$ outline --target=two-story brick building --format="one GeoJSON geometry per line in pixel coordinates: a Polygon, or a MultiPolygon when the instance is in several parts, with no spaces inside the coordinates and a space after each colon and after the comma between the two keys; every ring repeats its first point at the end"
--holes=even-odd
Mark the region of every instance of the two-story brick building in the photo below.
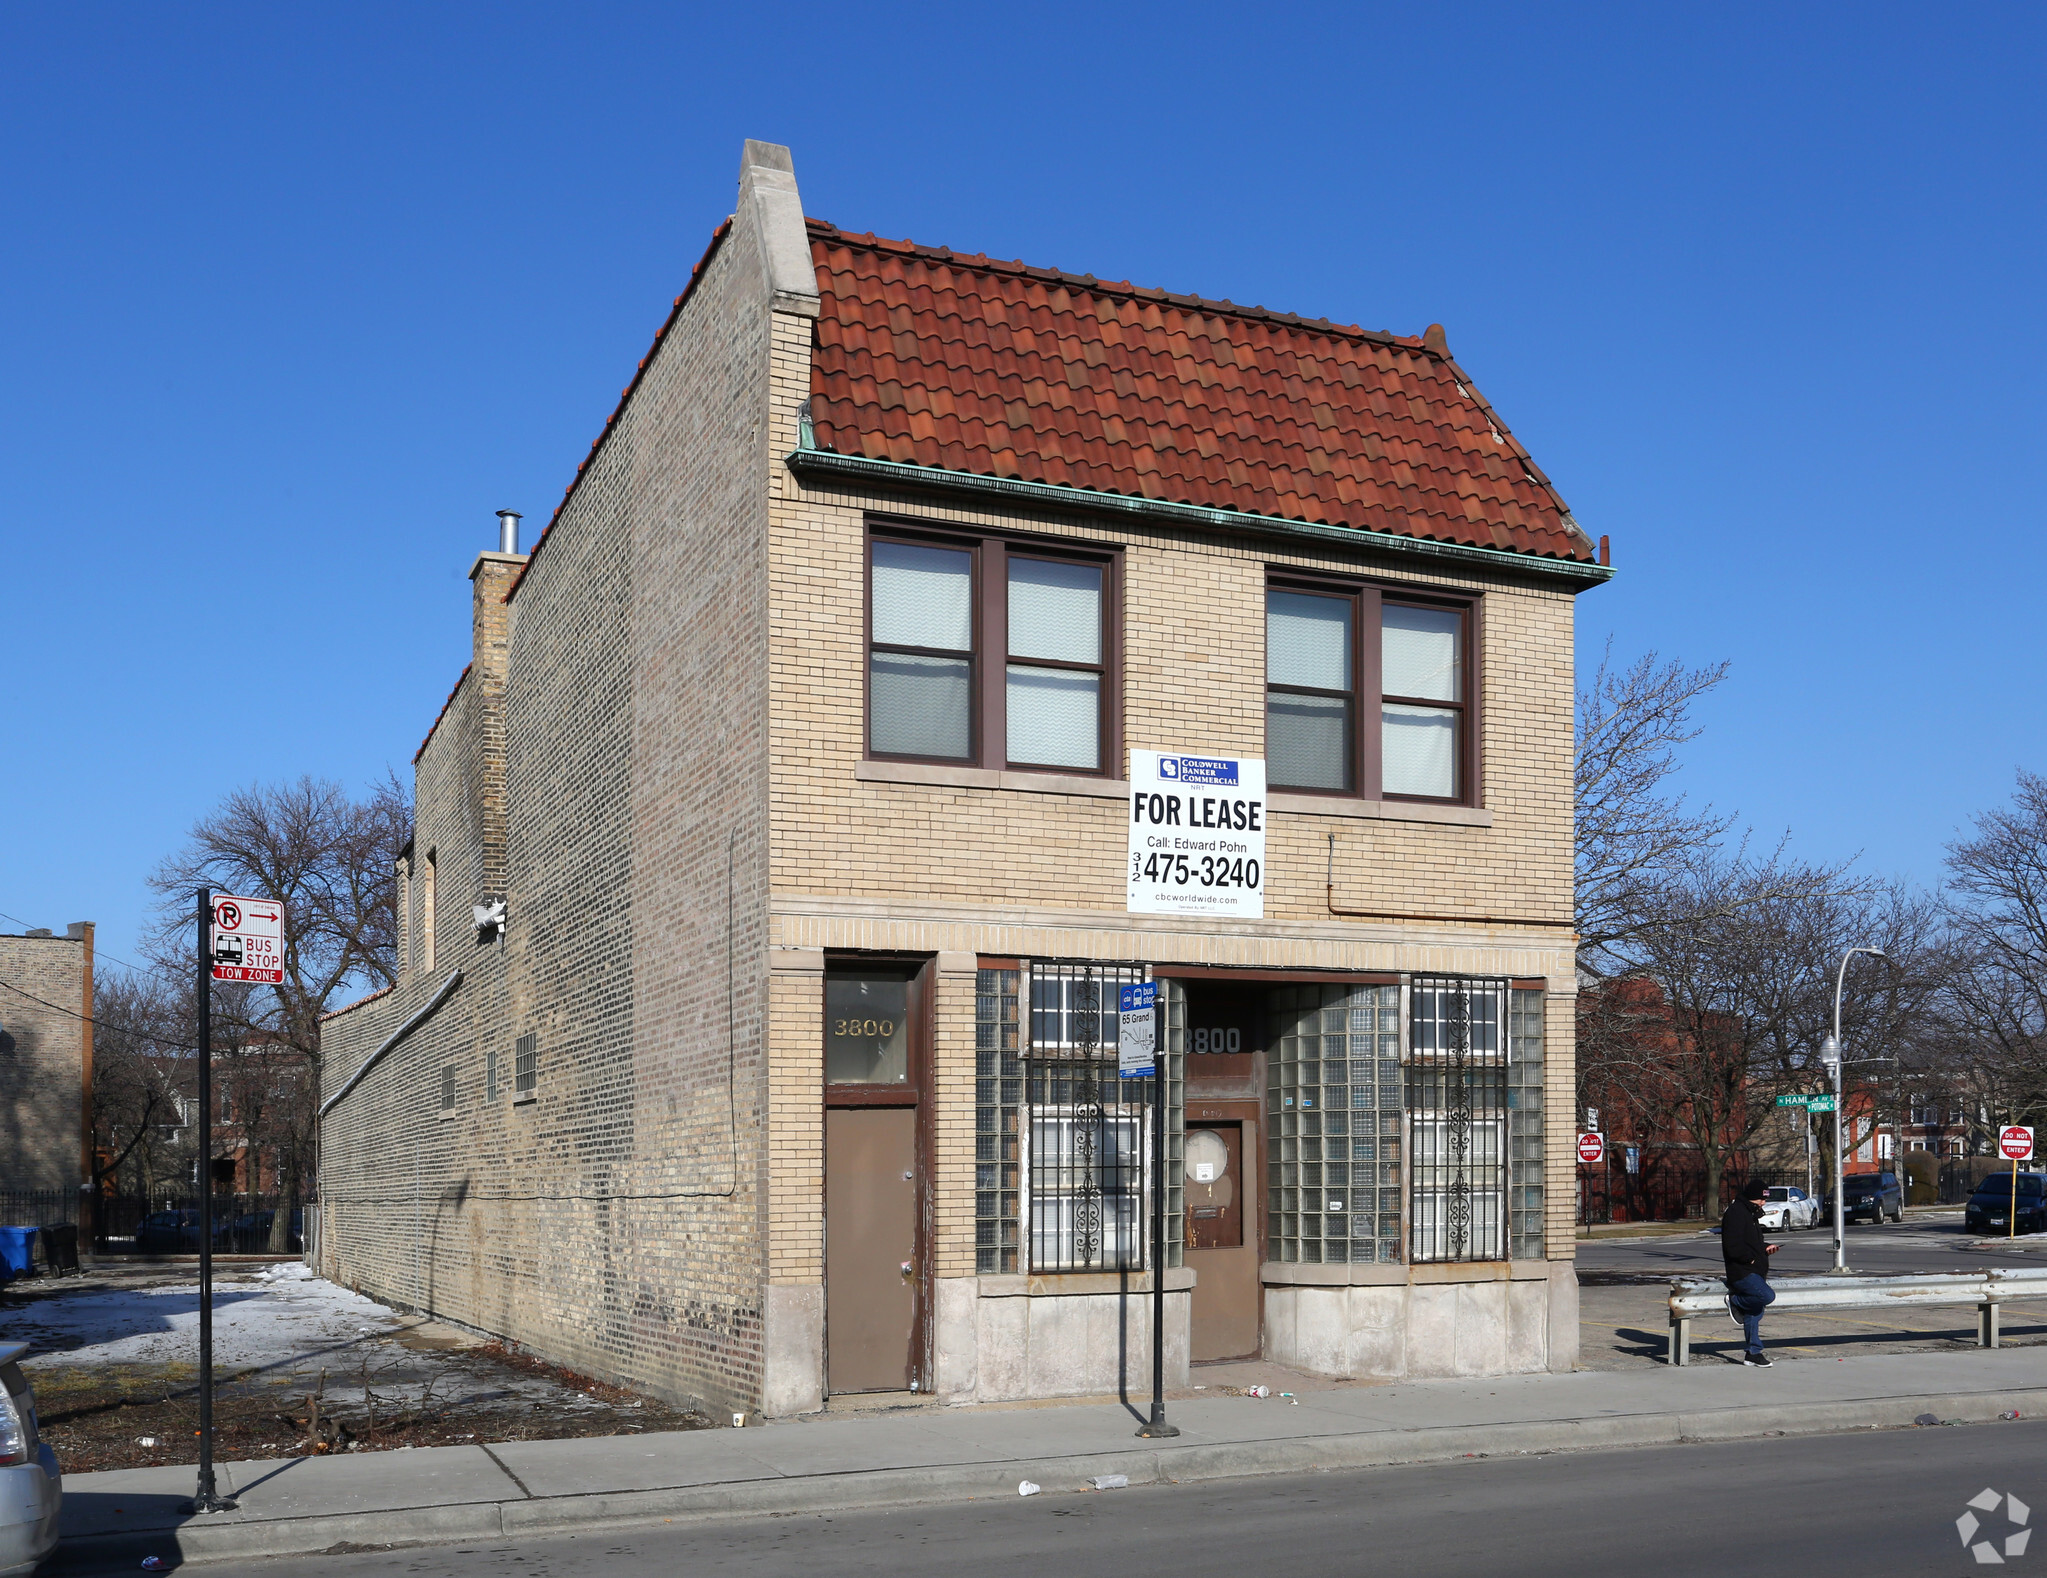
{"type": "Polygon", "coordinates": [[[1168,1366],[1255,1353],[1331,1375],[1489,1374],[1573,1365],[1572,600],[1609,573],[1554,491],[1433,330],[1409,338],[844,232],[803,217],[787,149],[748,143],[738,198],[532,553],[484,552],[473,567],[475,656],[419,753],[402,983],[325,1024],[322,1264],[345,1281],[716,1411],[803,1412],[834,1393],[915,1389],[959,1402],[1105,1392],[1149,1369],[1149,1082],[1116,1079],[1113,987],[1151,978],[1166,1000],[1168,1366]],[[1230,902],[1149,908],[1133,901],[1132,837],[1165,761],[1239,777],[1235,861],[1167,865],[1165,880],[1230,902]],[[1242,858],[1259,762],[1261,863],[1242,858]]]}
{"type": "MultiPolygon", "coordinates": [[[[91,1176],[92,1000],[94,926],[76,921],[60,937],[47,927],[0,937],[0,1194],[65,1196],[70,1206],[57,1220],[75,1220],[79,1191],[91,1176]]],[[[57,1202],[46,1199],[35,1208],[54,1213],[57,1202]]]]}

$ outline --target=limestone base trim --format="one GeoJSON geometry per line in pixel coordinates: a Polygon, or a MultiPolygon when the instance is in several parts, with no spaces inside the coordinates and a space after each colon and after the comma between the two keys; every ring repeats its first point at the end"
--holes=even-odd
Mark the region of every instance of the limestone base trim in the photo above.
{"type": "Polygon", "coordinates": [[[1265,1286],[1263,1356],[1273,1362],[1335,1378],[1411,1379],[1568,1371],[1575,1368],[1578,1348],[1578,1303],[1575,1267],[1568,1263],[1527,1262],[1543,1275],[1381,1284],[1265,1286]]]}

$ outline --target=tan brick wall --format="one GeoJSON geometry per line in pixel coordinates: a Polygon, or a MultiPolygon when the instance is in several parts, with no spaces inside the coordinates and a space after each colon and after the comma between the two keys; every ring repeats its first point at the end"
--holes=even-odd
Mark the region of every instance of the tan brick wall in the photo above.
{"type": "Polygon", "coordinates": [[[75,1191],[82,1180],[82,1092],[85,953],[82,938],[0,936],[0,981],[13,990],[0,990],[0,1191],[75,1191]]]}
{"type": "MultiPolygon", "coordinates": [[[[511,1338],[583,1372],[630,1381],[713,1413],[757,1406],[761,1388],[767,989],[765,957],[766,393],[771,315],[759,250],[742,217],[710,263],[528,569],[504,620],[481,585],[474,618],[479,661],[418,762],[416,858],[438,857],[437,967],[414,965],[396,991],[326,1024],[324,1089],[331,1091],[456,968],[465,975],[453,997],[378,1066],[325,1124],[324,1251],[332,1274],[375,1295],[511,1338]],[[503,943],[475,940],[469,906],[502,886],[509,914],[503,943]],[[516,1039],[537,1036],[540,1078],[531,1102],[513,1099],[516,1039]],[[456,1069],[458,1106],[442,1116],[439,1078],[456,1069]],[[502,1093],[487,1100],[484,1070],[495,1053],[502,1093]],[[504,685],[491,684],[489,656],[504,644],[504,685]]],[[[419,937],[423,883],[413,881],[408,936],[419,937]]]]}

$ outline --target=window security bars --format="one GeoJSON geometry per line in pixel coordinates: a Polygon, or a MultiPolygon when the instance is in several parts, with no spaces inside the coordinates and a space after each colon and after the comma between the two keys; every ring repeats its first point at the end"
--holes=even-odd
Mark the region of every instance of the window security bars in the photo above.
{"type": "Polygon", "coordinates": [[[1029,971],[1030,1039],[1024,1064],[1025,1129],[1022,1161],[1027,1205],[1025,1269],[1037,1273],[1143,1269],[1149,1262],[1146,1225],[1149,1206],[1153,1080],[1119,1078],[1116,1058],[1117,988],[1144,980],[1143,966],[1033,961],[1029,971]]]}
{"type": "Polygon", "coordinates": [[[515,1043],[514,1088],[515,1096],[533,1094],[537,1089],[537,1033],[528,1033],[519,1037],[515,1043]]]}
{"type": "Polygon", "coordinates": [[[1398,1263],[1401,1257],[1401,1141],[1400,988],[1395,985],[1277,987],[1269,998],[1267,1215],[1268,1255],[1275,1261],[1294,1263],[1398,1263]]]}
{"type": "Polygon", "coordinates": [[[1504,1045],[1506,982],[1461,977],[1415,976],[1411,980],[1410,1049],[1406,1083],[1410,1138],[1410,1257],[1414,1262],[1496,1260],[1506,1258],[1507,1118],[1507,1049],[1504,1045]]]}
{"type": "Polygon", "coordinates": [[[976,1186],[975,1198],[976,1266],[977,1273],[1014,1274],[1018,1269],[1019,1112],[1023,1093],[1023,1066],[1019,1044],[1019,988],[1022,972],[1014,969],[982,969],[977,972],[976,1021],[976,1186]]]}
{"type": "Polygon", "coordinates": [[[1509,1250],[1512,1259],[1542,1259],[1544,1255],[1544,1111],[1543,1104],[1544,992],[1518,989],[1509,992],[1509,1060],[1506,1073],[1509,1135],[1509,1250]]]}

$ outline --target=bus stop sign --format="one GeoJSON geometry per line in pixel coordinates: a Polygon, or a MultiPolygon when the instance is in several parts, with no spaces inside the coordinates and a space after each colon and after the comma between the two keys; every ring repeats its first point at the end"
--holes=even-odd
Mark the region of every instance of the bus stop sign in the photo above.
{"type": "Polygon", "coordinates": [[[213,980],[277,984],[284,980],[282,960],[282,906],[272,901],[216,894],[212,899],[213,917],[210,957],[213,980]]]}

